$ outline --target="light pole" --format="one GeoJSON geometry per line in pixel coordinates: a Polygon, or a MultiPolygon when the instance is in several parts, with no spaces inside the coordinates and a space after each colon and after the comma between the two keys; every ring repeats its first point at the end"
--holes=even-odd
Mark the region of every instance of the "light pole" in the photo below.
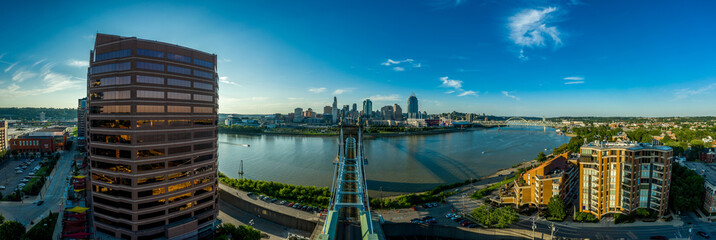
{"type": "Polygon", "coordinates": [[[535,233],[536,227],[535,220],[536,222],[536,217],[532,218],[532,231],[533,229],[532,240],[536,239],[535,238],[535,233]]]}
{"type": "Polygon", "coordinates": [[[553,222],[551,225],[551,231],[550,240],[553,240],[554,238],[554,234],[556,230],[555,224],[553,222]]]}

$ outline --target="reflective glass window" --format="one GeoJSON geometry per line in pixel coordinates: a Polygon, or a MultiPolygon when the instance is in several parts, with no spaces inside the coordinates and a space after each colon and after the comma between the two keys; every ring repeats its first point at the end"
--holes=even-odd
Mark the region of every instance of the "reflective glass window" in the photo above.
{"type": "Polygon", "coordinates": [[[164,106],[162,105],[137,105],[137,112],[140,113],[160,113],[164,112],[164,106]]]}
{"type": "Polygon", "coordinates": [[[167,67],[167,71],[169,72],[182,74],[187,75],[191,75],[191,69],[175,66],[169,65],[167,67]]]}
{"type": "Polygon", "coordinates": [[[102,156],[116,158],[124,158],[129,159],[131,155],[129,150],[108,149],[102,148],[92,148],[91,151],[92,154],[102,156]]]}
{"type": "Polygon", "coordinates": [[[191,171],[181,171],[183,172],[179,172],[168,174],[168,178],[169,180],[178,179],[182,178],[187,177],[189,176],[191,171]]]}
{"type": "Polygon", "coordinates": [[[211,165],[207,166],[201,167],[198,168],[195,168],[194,173],[194,175],[196,175],[209,171],[213,169],[213,166],[211,165]]]}
{"type": "Polygon", "coordinates": [[[194,121],[193,119],[194,125],[200,125],[207,126],[214,125],[215,121],[216,120],[208,119],[195,119],[194,121]]]}
{"type": "Polygon", "coordinates": [[[173,147],[168,149],[168,154],[177,154],[189,152],[191,151],[191,146],[182,146],[178,147],[173,147]]]}
{"type": "MultiPolygon", "coordinates": [[[[137,90],[137,98],[152,98],[163,99],[164,97],[164,92],[162,91],[157,91],[141,90],[137,90]]],[[[162,111],[163,113],[163,108],[162,111]]]]}
{"type": "MultiPolygon", "coordinates": [[[[138,209],[150,208],[153,207],[157,206],[164,205],[166,201],[165,199],[159,199],[159,200],[143,203],[138,204],[138,209]]],[[[164,225],[164,221],[160,221],[161,224],[158,226],[162,226],[164,225]]]]}
{"type": "Polygon", "coordinates": [[[91,139],[93,142],[112,143],[131,144],[131,139],[130,135],[116,135],[96,134],[91,134],[91,139]]]}
{"type": "Polygon", "coordinates": [[[127,57],[131,56],[131,49],[123,49],[125,50],[120,50],[106,53],[96,54],[95,57],[95,61],[101,61],[105,60],[118,58],[127,57]]]}
{"type": "Polygon", "coordinates": [[[165,180],[165,179],[164,175],[160,175],[158,176],[143,178],[141,178],[137,179],[137,185],[142,185],[152,183],[161,182],[165,180]]]}
{"type": "Polygon", "coordinates": [[[138,197],[143,197],[160,195],[164,193],[166,193],[166,189],[163,187],[161,188],[157,188],[149,190],[142,191],[138,192],[138,197]]]}
{"type": "Polygon", "coordinates": [[[194,94],[194,100],[200,101],[213,102],[213,96],[208,95],[194,94]]]}
{"type": "Polygon", "coordinates": [[[213,154],[207,154],[209,155],[204,155],[200,156],[195,159],[195,163],[201,162],[204,161],[211,160],[213,158],[213,154]]]}
{"type": "Polygon", "coordinates": [[[187,209],[191,208],[192,206],[192,202],[187,202],[189,203],[184,204],[174,207],[168,209],[168,213],[172,213],[181,211],[187,209]]]}
{"type": "Polygon", "coordinates": [[[208,149],[213,148],[213,143],[205,143],[201,144],[195,144],[194,147],[194,151],[198,151],[208,149]]]}
{"type": "Polygon", "coordinates": [[[163,85],[164,83],[164,78],[160,77],[146,76],[141,75],[137,75],[136,78],[137,82],[139,83],[143,83],[156,84],[163,85]]]}
{"type": "Polygon", "coordinates": [[[138,47],[137,51],[137,55],[144,56],[152,57],[157,58],[164,58],[164,52],[153,50],[143,49],[139,49],[138,47]]]}
{"type": "Polygon", "coordinates": [[[191,133],[185,132],[181,132],[183,133],[172,133],[168,134],[168,137],[169,141],[187,140],[192,138],[191,133]]]}
{"type": "Polygon", "coordinates": [[[212,131],[205,131],[201,132],[195,132],[194,134],[194,138],[209,138],[214,136],[214,132],[212,131]]]}
{"type": "Polygon", "coordinates": [[[153,63],[145,62],[137,61],[139,62],[136,62],[138,70],[139,69],[144,69],[158,71],[164,71],[164,65],[162,64],[153,63]]]}
{"type": "Polygon", "coordinates": [[[191,159],[182,159],[180,160],[176,160],[170,161],[169,160],[168,165],[171,169],[171,167],[177,167],[189,165],[191,164],[191,159]]]}
{"type": "Polygon", "coordinates": [[[138,150],[137,153],[137,158],[140,159],[158,156],[161,156],[165,154],[164,149],[145,149],[143,150],[138,150]]]}
{"type": "Polygon", "coordinates": [[[182,127],[191,126],[191,120],[168,120],[168,123],[170,127],[182,127]]]}
{"type": "Polygon", "coordinates": [[[154,129],[163,128],[164,126],[165,121],[163,120],[137,120],[137,128],[150,129],[154,129]]]}
{"type": "Polygon", "coordinates": [[[191,63],[191,58],[186,56],[178,55],[179,54],[168,53],[167,56],[168,59],[171,60],[188,63],[191,63]]]}
{"type": "Polygon", "coordinates": [[[138,165],[137,167],[137,171],[141,172],[144,171],[149,171],[161,169],[164,169],[164,163],[152,163],[150,164],[146,164],[138,165]]]}
{"type": "Polygon", "coordinates": [[[183,194],[171,197],[168,198],[169,203],[176,202],[174,201],[179,201],[183,199],[189,198],[191,197],[191,193],[187,193],[183,194]]]}
{"type": "Polygon", "coordinates": [[[125,178],[109,176],[102,174],[92,173],[92,180],[95,181],[103,182],[109,184],[131,186],[131,180],[127,178],[125,178]]]}
{"type": "Polygon", "coordinates": [[[184,87],[191,87],[191,82],[186,80],[172,79],[167,79],[167,83],[168,85],[184,87]]]}
{"type": "Polygon", "coordinates": [[[194,76],[210,79],[213,79],[213,73],[209,72],[202,71],[196,70],[194,70],[194,76]]]}
{"type": "Polygon", "coordinates": [[[167,112],[180,113],[191,113],[191,107],[189,106],[173,106],[169,105],[171,106],[167,106],[167,112]]]}
{"type": "Polygon", "coordinates": [[[115,63],[103,65],[92,67],[90,69],[90,74],[96,74],[108,72],[123,71],[130,70],[131,66],[131,62],[124,62],[120,63],[115,63]]]}
{"type": "Polygon", "coordinates": [[[100,197],[94,196],[93,197],[93,202],[102,204],[102,205],[125,209],[131,210],[132,209],[132,205],[128,203],[121,202],[109,200],[100,197]]]}
{"type": "Polygon", "coordinates": [[[131,106],[129,105],[107,105],[105,106],[94,106],[90,107],[90,113],[95,114],[127,114],[131,112],[131,106]]]}
{"type": "Polygon", "coordinates": [[[90,84],[90,88],[97,87],[101,87],[117,85],[127,85],[131,83],[131,77],[129,76],[118,76],[116,77],[109,77],[98,79],[92,80],[90,84]]]}
{"type": "Polygon", "coordinates": [[[194,107],[194,113],[213,113],[213,107],[194,107]]]}
{"type": "Polygon", "coordinates": [[[164,142],[165,140],[165,136],[162,134],[153,134],[149,135],[140,135],[136,137],[137,141],[137,143],[151,143],[164,142]]]}
{"type": "Polygon", "coordinates": [[[207,90],[213,90],[213,86],[212,84],[208,84],[204,83],[194,82],[194,88],[202,89],[207,90]]]}
{"type": "Polygon", "coordinates": [[[130,99],[131,97],[131,91],[129,90],[126,90],[122,91],[115,91],[97,92],[93,92],[89,94],[91,100],[111,100],[126,99],[130,99]]]}
{"type": "Polygon", "coordinates": [[[91,162],[92,168],[93,168],[106,170],[118,172],[131,173],[132,169],[130,165],[115,163],[109,163],[98,161],[93,161],[91,162]]]}
{"type": "Polygon", "coordinates": [[[122,197],[131,199],[131,192],[126,191],[122,190],[118,190],[106,187],[95,185],[93,185],[93,189],[92,187],[93,192],[101,193],[113,196],[122,197]]]}
{"type": "Polygon", "coordinates": [[[176,191],[190,187],[192,185],[190,181],[186,182],[174,185],[168,187],[168,192],[171,192],[176,191]]]}
{"type": "Polygon", "coordinates": [[[213,68],[213,63],[206,61],[198,59],[195,58],[193,62],[197,65],[209,68],[213,68]]]}
{"type": "Polygon", "coordinates": [[[167,92],[167,98],[171,99],[186,100],[191,100],[191,94],[187,93],[168,92],[167,92]]]}
{"type": "Polygon", "coordinates": [[[103,128],[114,128],[129,129],[131,125],[130,120],[91,120],[91,125],[92,127],[103,128]]]}

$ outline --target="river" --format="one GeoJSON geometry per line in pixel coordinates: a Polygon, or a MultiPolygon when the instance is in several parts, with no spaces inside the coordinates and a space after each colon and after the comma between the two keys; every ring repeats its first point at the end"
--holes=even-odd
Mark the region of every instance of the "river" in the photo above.
{"type": "MultiPolygon", "coordinates": [[[[540,127],[514,127],[499,129],[492,128],[434,135],[391,137],[364,140],[368,163],[366,170],[368,188],[373,192],[381,188],[386,195],[429,190],[440,184],[452,183],[489,175],[499,170],[536,157],[537,153],[546,149],[547,154],[554,148],[569,141],[569,137],[557,135],[553,129],[548,128],[546,132],[540,127]]],[[[337,137],[319,137],[295,136],[219,134],[219,170],[230,177],[237,177],[240,163],[240,159],[244,161],[244,178],[273,181],[299,185],[330,186],[332,181],[333,161],[337,151],[337,137]]]]}

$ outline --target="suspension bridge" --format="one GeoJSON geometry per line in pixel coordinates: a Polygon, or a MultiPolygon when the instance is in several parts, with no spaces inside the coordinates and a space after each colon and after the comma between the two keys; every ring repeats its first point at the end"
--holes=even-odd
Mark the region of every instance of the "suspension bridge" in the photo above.
{"type": "Polygon", "coordinates": [[[547,127],[553,127],[551,128],[561,127],[562,123],[558,122],[546,121],[547,120],[543,117],[541,121],[539,120],[527,120],[521,117],[512,117],[502,121],[494,121],[496,120],[488,121],[474,121],[473,124],[475,124],[487,127],[497,127],[499,128],[505,126],[542,126],[545,131],[547,127]]]}

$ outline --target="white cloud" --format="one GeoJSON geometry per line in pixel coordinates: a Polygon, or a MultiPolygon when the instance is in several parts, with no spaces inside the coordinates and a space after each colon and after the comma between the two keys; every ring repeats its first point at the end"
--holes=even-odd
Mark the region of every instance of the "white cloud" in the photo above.
{"type": "Polygon", "coordinates": [[[0,55],[0,59],[1,59],[8,53],[3,53],[1,54],[0,55]]]}
{"type": "Polygon", "coordinates": [[[441,79],[439,80],[443,82],[442,83],[441,87],[444,87],[453,88],[457,90],[461,90],[463,81],[450,79],[447,76],[439,78],[441,79]]]}
{"type": "Polygon", "coordinates": [[[57,73],[52,70],[53,64],[49,64],[44,65],[41,74],[40,74],[22,69],[17,71],[13,75],[13,80],[16,81],[5,89],[0,89],[0,98],[22,96],[32,96],[46,94],[73,88],[77,88],[81,86],[84,79],[68,75],[57,73]],[[38,77],[36,85],[40,85],[33,89],[21,90],[21,87],[15,84],[34,77],[38,77]]]}
{"type": "Polygon", "coordinates": [[[682,99],[687,98],[691,96],[698,95],[710,92],[714,89],[716,89],[716,83],[712,83],[712,84],[704,86],[700,88],[696,89],[692,89],[688,88],[676,90],[674,93],[674,100],[682,99]]]}
{"type": "Polygon", "coordinates": [[[286,98],[290,101],[302,100],[303,98],[290,97],[286,98]]]}
{"type": "Polygon", "coordinates": [[[518,57],[520,60],[525,61],[529,60],[529,56],[528,58],[524,53],[524,49],[522,49],[521,48],[520,53],[518,57]]]}
{"type": "Polygon", "coordinates": [[[402,60],[396,60],[388,59],[380,65],[387,66],[394,66],[392,69],[399,72],[405,71],[407,67],[417,68],[421,68],[422,64],[418,62],[417,61],[416,63],[414,59],[408,59],[410,58],[402,60]]]}
{"type": "Polygon", "coordinates": [[[83,38],[93,40],[91,39],[95,39],[96,35],[92,34],[88,35],[83,36],[83,38]]]}
{"type": "Polygon", "coordinates": [[[457,96],[463,97],[461,96],[477,96],[477,92],[469,90],[468,91],[464,91],[457,96]]]}
{"type": "Polygon", "coordinates": [[[325,92],[327,89],[325,87],[321,87],[319,88],[312,88],[308,89],[308,91],[314,93],[318,93],[325,92]]]}
{"type": "Polygon", "coordinates": [[[31,67],[34,67],[39,64],[47,60],[46,58],[44,59],[42,59],[38,61],[37,60],[34,64],[33,63],[31,67]]]}
{"type": "Polygon", "coordinates": [[[403,71],[406,70],[402,67],[393,67],[393,70],[396,71],[403,71]]]}
{"type": "Polygon", "coordinates": [[[87,61],[78,60],[74,59],[68,59],[66,63],[68,66],[77,67],[87,67],[89,66],[89,62],[87,61]]]}
{"type": "Polygon", "coordinates": [[[504,96],[509,97],[511,98],[519,101],[520,99],[520,98],[513,95],[510,95],[510,92],[506,91],[501,91],[501,92],[504,96]]]}
{"type": "Polygon", "coordinates": [[[6,73],[12,69],[12,68],[18,64],[17,62],[12,64],[3,71],[6,73]]]}
{"type": "Polygon", "coordinates": [[[414,62],[414,59],[396,60],[388,59],[388,60],[382,63],[381,64],[381,65],[388,66],[395,65],[399,64],[404,63],[414,62]]]}
{"type": "Polygon", "coordinates": [[[521,11],[508,19],[508,27],[510,31],[509,38],[517,45],[521,47],[519,58],[524,61],[528,59],[523,50],[526,47],[544,47],[551,41],[552,46],[559,46],[563,44],[560,37],[561,33],[556,26],[551,26],[552,23],[551,18],[558,9],[555,7],[546,7],[548,8],[536,9],[526,9],[521,11]]]}
{"type": "Polygon", "coordinates": [[[241,86],[238,83],[228,80],[228,77],[226,76],[221,76],[223,77],[219,77],[219,82],[232,85],[239,86],[241,86]]]}
{"type": "Polygon", "coordinates": [[[570,77],[567,77],[563,78],[564,80],[579,81],[584,80],[584,77],[574,76],[570,77]]]}
{"type": "Polygon", "coordinates": [[[332,93],[335,95],[340,95],[340,94],[353,91],[353,88],[347,88],[343,89],[337,89],[332,93]]]}
{"type": "Polygon", "coordinates": [[[563,83],[569,85],[576,84],[582,84],[585,82],[583,81],[572,81],[568,82],[563,83]]]}
{"type": "Polygon", "coordinates": [[[450,91],[446,91],[445,94],[451,94],[456,92],[453,90],[448,90],[450,91]]]}
{"type": "Polygon", "coordinates": [[[38,74],[34,72],[25,70],[26,69],[22,68],[15,71],[12,75],[12,80],[15,82],[19,83],[24,81],[27,79],[36,77],[38,74]]]}
{"type": "Polygon", "coordinates": [[[368,98],[369,99],[373,101],[398,101],[400,96],[397,94],[393,94],[389,95],[375,95],[368,98]]]}

